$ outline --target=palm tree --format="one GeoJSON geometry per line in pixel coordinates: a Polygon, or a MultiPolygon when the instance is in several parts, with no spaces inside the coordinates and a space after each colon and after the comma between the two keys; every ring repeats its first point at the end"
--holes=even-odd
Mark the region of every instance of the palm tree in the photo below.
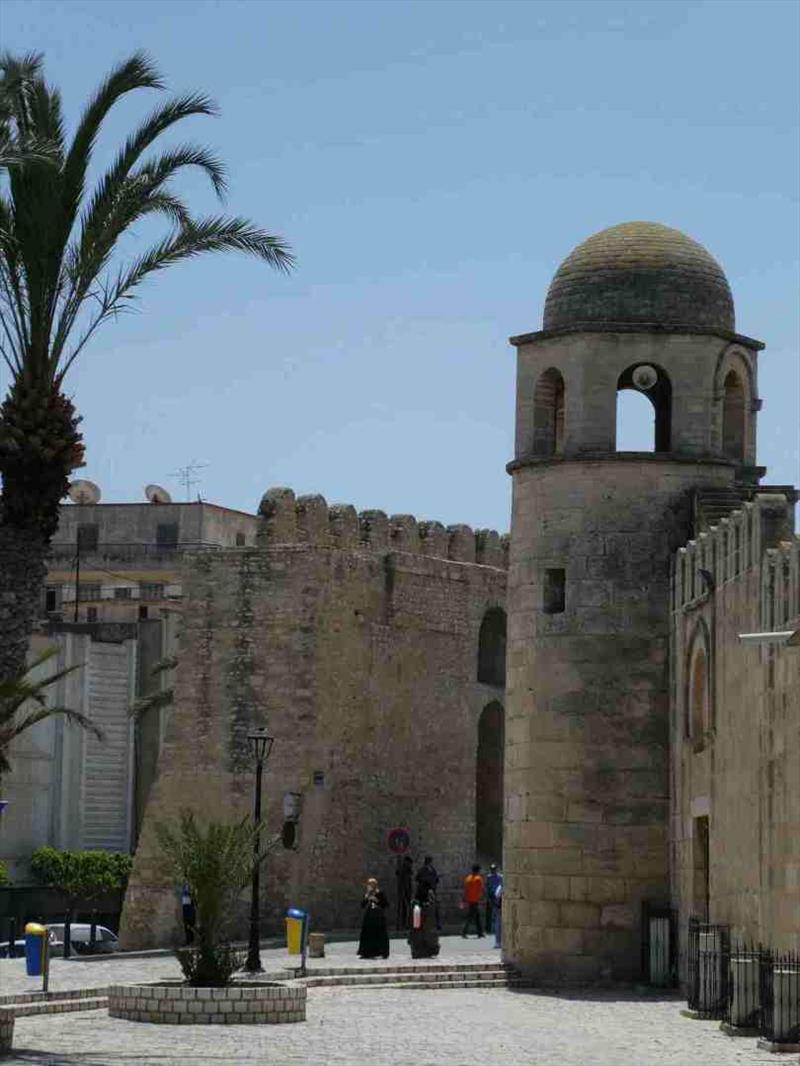
{"type": "Polygon", "coordinates": [[[223,165],[207,148],[189,144],[149,153],[156,140],[187,117],[216,113],[208,97],[197,93],[166,99],[126,140],[112,164],[90,191],[87,176],[98,135],[109,112],[120,99],[139,89],[162,90],[164,83],[147,56],[137,53],[111,71],[87,105],[70,141],[65,134],[59,91],[47,84],[37,68],[24,79],[25,91],[0,90],[8,112],[4,124],[12,144],[50,146],[57,159],[28,159],[7,169],[7,189],[0,193],[0,354],[11,375],[10,389],[0,410],[0,590],[0,679],[20,675],[46,569],[47,554],[71,473],[83,464],[84,449],[76,409],[64,390],[65,376],[98,328],[129,307],[143,281],[158,271],[204,253],[232,250],[255,256],[277,270],[288,271],[294,260],[285,242],[241,218],[218,215],[195,219],[171,183],[184,168],[200,169],[220,198],[227,187],[223,165]],[[165,236],[130,261],[119,262],[119,243],[136,222],[160,215],[170,226],[165,236]]]}
{"type": "Polygon", "coordinates": [[[9,751],[12,741],[40,722],[54,716],[61,716],[71,723],[90,731],[100,740],[104,739],[102,730],[82,713],[64,707],[47,705],[47,689],[78,668],[79,664],[59,670],[40,680],[35,680],[38,669],[58,653],[57,647],[50,647],[37,656],[28,667],[12,677],[0,680],[0,778],[11,770],[9,751]]]}
{"type": "Polygon", "coordinates": [[[32,161],[57,163],[55,145],[41,141],[17,128],[12,120],[18,98],[27,95],[40,73],[42,58],[40,54],[30,53],[18,58],[6,52],[0,55],[0,174],[14,166],[19,166],[32,161]]]}

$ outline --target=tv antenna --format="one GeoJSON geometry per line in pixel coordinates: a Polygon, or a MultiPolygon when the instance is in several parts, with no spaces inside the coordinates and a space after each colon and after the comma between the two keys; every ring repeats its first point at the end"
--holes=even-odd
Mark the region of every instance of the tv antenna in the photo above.
{"type": "Polygon", "coordinates": [[[183,486],[186,496],[186,502],[192,502],[192,491],[193,487],[199,484],[201,479],[197,475],[198,471],[208,467],[210,463],[201,463],[196,460],[192,460],[191,462],[180,468],[170,476],[177,478],[183,486]]]}

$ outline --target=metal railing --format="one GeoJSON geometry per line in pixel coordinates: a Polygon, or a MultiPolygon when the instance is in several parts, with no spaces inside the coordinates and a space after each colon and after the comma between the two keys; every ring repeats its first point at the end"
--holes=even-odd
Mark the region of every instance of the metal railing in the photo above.
{"type": "Polygon", "coordinates": [[[800,1045],[800,951],[779,952],[769,948],[731,941],[729,927],[690,918],[688,930],[688,1007],[704,1017],[721,1019],[729,1028],[741,1033],[758,1034],[777,1045],[800,1045]]]}
{"type": "Polygon", "coordinates": [[[688,932],[688,1008],[708,1018],[722,1018],[727,1008],[728,990],[728,961],[730,953],[730,931],[727,925],[713,924],[690,917],[688,932]]]}

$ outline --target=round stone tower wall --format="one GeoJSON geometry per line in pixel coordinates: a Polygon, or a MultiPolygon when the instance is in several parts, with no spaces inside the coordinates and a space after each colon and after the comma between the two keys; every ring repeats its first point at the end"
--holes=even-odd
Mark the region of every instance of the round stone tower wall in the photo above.
{"type": "Polygon", "coordinates": [[[642,902],[668,903],[669,694],[668,689],[669,569],[671,553],[691,535],[691,489],[730,485],[733,468],[724,464],[620,456],[601,460],[551,460],[522,465],[515,470],[509,579],[504,864],[504,947],[507,960],[541,980],[578,983],[606,978],[629,980],[640,976],[642,902]]]}
{"type": "Polygon", "coordinates": [[[641,977],[643,903],[669,904],[669,580],[671,555],[693,535],[693,494],[710,489],[715,500],[736,500],[741,486],[756,483],[757,341],[736,334],[733,299],[723,270],[702,246],[677,230],[650,222],[632,222],[607,229],[578,245],[557,270],[546,299],[543,331],[511,339],[518,350],[516,433],[508,606],[503,935],[505,958],[525,972],[545,981],[577,983],[641,977]],[[617,397],[626,390],[637,390],[653,407],[652,452],[618,452],[617,397]]]}

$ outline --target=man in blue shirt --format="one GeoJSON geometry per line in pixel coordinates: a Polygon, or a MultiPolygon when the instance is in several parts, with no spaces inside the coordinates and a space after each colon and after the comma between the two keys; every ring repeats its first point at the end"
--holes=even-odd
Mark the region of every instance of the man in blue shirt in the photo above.
{"type": "Polygon", "coordinates": [[[487,932],[492,932],[494,928],[494,923],[497,906],[495,898],[497,887],[501,885],[503,880],[502,875],[498,870],[497,863],[490,864],[489,873],[486,880],[486,899],[485,906],[486,928],[487,932]]]}

